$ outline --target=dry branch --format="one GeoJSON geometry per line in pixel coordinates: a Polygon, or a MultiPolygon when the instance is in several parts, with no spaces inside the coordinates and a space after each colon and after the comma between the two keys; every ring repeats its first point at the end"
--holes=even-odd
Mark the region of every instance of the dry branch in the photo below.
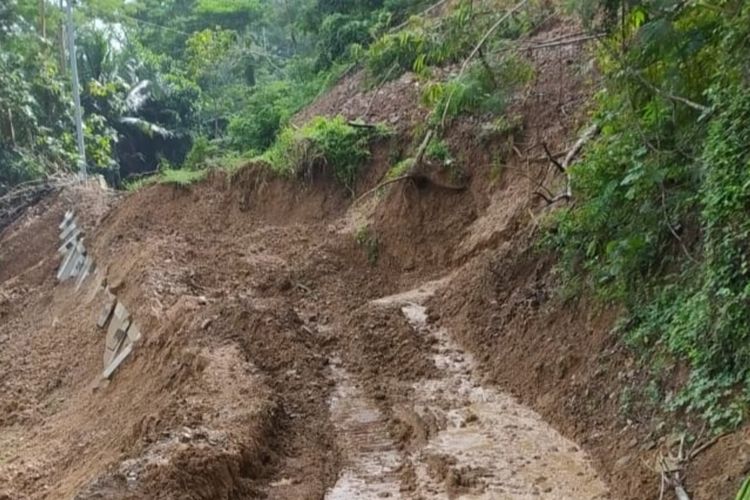
{"type": "Polygon", "coordinates": [[[0,197],[0,232],[8,226],[24,213],[26,209],[32,206],[38,202],[51,192],[64,186],[69,185],[75,182],[75,177],[67,176],[53,176],[39,180],[27,182],[19,185],[14,188],[0,197]]]}
{"type": "Polygon", "coordinates": [[[364,198],[371,194],[388,185],[397,182],[404,180],[411,179],[414,177],[412,174],[407,174],[391,179],[390,179],[380,183],[374,187],[364,193],[354,200],[353,205],[355,205],[364,198]]]}
{"type": "Polygon", "coordinates": [[[587,128],[567,153],[561,163],[555,156],[551,154],[546,144],[542,144],[549,161],[555,165],[555,167],[565,175],[565,188],[563,192],[553,197],[550,197],[538,190],[535,194],[543,199],[550,205],[562,200],[571,200],[573,195],[571,183],[568,169],[583,148],[584,145],[598,134],[599,130],[598,124],[594,124],[587,128]]]}
{"type": "MultiPolygon", "coordinates": [[[[469,55],[463,62],[457,78],[458,79],[464,74],[470,63],[492,34],[498,29],[501,24],[528,2],[528,0],[522,0],[509,10],[488,29],[469,55]]],[[[448,97],[445,105],[441,119],[441,126],[444,126],[448,110],[455,91],[455,88],[448,97]]]]}
{"type": "Polygon", "coordinates": [[[554,40],[545,43],[525,46],[523,49],[528,50],[536,50],[546,48],[551,48],[555,47],[568,45],[572,45],[584,42],[601,38],[607,35],[605,34],[594,34],[575,38],[569,38],[554,40]]]}

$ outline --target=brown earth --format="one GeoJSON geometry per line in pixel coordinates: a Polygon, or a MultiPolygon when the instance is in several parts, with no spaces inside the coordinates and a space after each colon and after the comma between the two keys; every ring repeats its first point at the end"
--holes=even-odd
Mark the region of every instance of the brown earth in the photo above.
{"type": "MultiPolygon", "coordinates": [[[[0,498],[323,498],[351,468],[352,457],[370,458],[373,449],[352,449],[377,438],[376,456],[403,460],[386,483],[406,498],[424,497],[423,484],[440,485],[448,498],[487,492],[491,470],[462,464],[460,456],[434,451],[420,457],[450,425],[440,408],[462,398],[436,391],[434,408],[421,408],[428,383],[472,380],[483,391],[508,391],[588,452],[611,490],[609,498],[659,498],[658,474],[646,467],[667,445],[666,431],[681,424],[677,415],[658,428],[662,416],[648,411],[623,415],[620,393],[644,381],[637,364],[611,331],[618,314],[583,297],[560,300],[553,258],[534,249],[547,208],[533,193],[540,179],[559,183],[539,160],[542,141],[558,152],[571,145],[585,118],[584,103],[595,81],[584,49],[575,45],[528,52],[538,75],[508,110],[522,117],[521,127],[504,137],[487,137],[479,132],[481,118],[464,118],[453,123],[445,136],[459,165],[471,177],[468,189],[456,191],[429,184],[399,183],[357,204],[324,173],[308,181],[286,181],[249,166],[232,176],[217,173],[189,188],[158,185],[119,198],[92,185],[66,189],[40,202],[0,235],[0,498]],[[103,333],[94,326],[109,287],[140,324],[145,338],[109,382],[101,382],[103,333]],[[55,283],[57,223],[74,206],[98,268],[79,291],[71,283],[55,283]],[[412,289],[403,304],[427,303],[430,335],[421,335],[408,318],[376,305],[378,299],[412,289]],[[368,403],[364,422],[338,421],[351,409],[331,406],[342,395],[368,403]],[[444,352],[459,363],[452,371],[436,364],[434,352],[444,352]],[[477,362],[471,373],[462,373],[464,356],[477,362]],[[441,345],[440,328],[460,347],[441,345]],[[342,434],[361,432],[360,439],[342,439],[342,434]]],[[[427,112],[418,106],[416,80],[408,75],[371,92],[361,92],[361,74],[354,74],[298,117],[344,113],[350,118],[390,121],[407,136],[427,112]]],[[[747,470],[750,458],[747,430],[723,437],[692,460],[686,472],[686,487],[694,499],[730,498],[747,470]]],[[[376,146],[372,161],[356,188],[362,193],[383,178],[392,156],[406,153],[411,137],[376,146]]],[[[553,18],[531,40],[536,43],[560,38],[576,28],[553,18]]],[[[537,475],[529,491],[541,498],[572,498],[554,493],[555,479],[537,475]]],[[[487,426],[486,415],[461,407],[464,428],[487,426]]],[[[550,457],[533,454],[515,458],[519,473],[550,457]]]]}

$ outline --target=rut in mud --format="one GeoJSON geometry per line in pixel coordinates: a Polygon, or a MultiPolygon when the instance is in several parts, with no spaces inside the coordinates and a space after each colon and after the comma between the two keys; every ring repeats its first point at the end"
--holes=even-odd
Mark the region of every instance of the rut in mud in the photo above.
{"type": "Polygon", "coordinates": [[[401,405],[400,412],[412,412],[419,421],[433,423],[433,428],[422,444],[398,453],[396,444],[388,434],[384,414],[374,400],[364,397],[348,375],[337,366],[332,367],[338,387],[331,401],[331,412],[345,459],[345,466],[336,484],[326,495],[326,499],[391,497],[398,498],[435,498],[519,499],[530,498],[585,499],[608,498],[606,487],[597,476],[585,454],[575,445],[561,436],[532,411],[518,404],[511,396],[481,385],[471,355],[460,349],[445,329],[428,325],[427,308],[422,304],[438,286],[450,286],[450,280],[440,280],[411,291],[375,300],[366,306],[405,316],[413,330],[411,334],[425,337],[431,345],[429,354],[437,370],[434,376],[412,384],[409,409],[401,405]],[[398,481],[398,471],[402,471],[402,483],[398,481]]]}

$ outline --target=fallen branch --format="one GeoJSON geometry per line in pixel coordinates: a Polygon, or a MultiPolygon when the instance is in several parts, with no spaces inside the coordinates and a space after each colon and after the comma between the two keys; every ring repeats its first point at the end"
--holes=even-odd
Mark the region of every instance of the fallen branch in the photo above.
{"type": "Polygon", "coordinates": [[[685,435],[681,436],[678,451],[676,456],[671,453],[666,457],[660,453],[657,459],[658,464],[661,484],[660,493],[660,498],[663,497],[665,486],[671,486],[678,500],[691,500],[683,485],[683,472],[686,465],[690,458],[690,452],[686,455],[684,450],[685,440],[685,435]]]}
{"type": "Polygon", "coordinates": [[[414,170],[421,162],[427,147],[434,134],[434,130],[430,128],[425,135],[417,151],[414,164],[410,170],[414,170]]]}
{"type": "MultiPolygon", "coordinates": [[[[530,0],[522,0],[509,10],[488,29],[469,55],[463,62],[457,78],[458,80],[464,74],[469,64],[489,38],[499,27],[500,25],[528,2],[530,0]]],[[[444,127],[447,114],[452,99],[456,89],[453,89],[446,102],[441,119],[441,126],[444,127]]]]}
{"type": "Polygon", "coordinates": [[[411,174],[406,174],[401,176],[391,179],[382,182],[364,193],[354,200],[353,205],[355,205],[364,198],[371,194],[388,185],[397,182],[408,179],[412,179],[414,176],[411,174]]]}
{"type": "Polygon", "coordinates": [[[434,129],[429,129],[422,140],[415,156],[414,161],[406,173],[396,178],[385,180],[356,198],[352,204],[356,204],[364,198],[373,193],[390,184],[401,181],[418,177],[417,170],[421,164],[427,147],[434,134],[434,129]]]}
{"type": "Polygon", "coordinates": [[[695,102],[683,97],[671,94],[657,87],[646,80],[640,73],[634,72],[633,74],[637,80],[650,90],[660,96],[675,102],[681,103],[706,115],[710,114],[712,112],[712,108],[695,102]]]}
{"type": "Polygon", "coordinates": [[[571,45],[585,42],[591,40],[602,38],[607,35],[602,33],[603,34],[596,34],[570,39],[563,39],[555,40],[548,42],[536,45],[532,45],[521,47],[526,50],[536,50],[545,48],[549,48],[567,45],[571,45]]]}
{"type": "Polygon", "coordinates": [[[24,183],[19,185],[12,190],[0,197],[0,232],[14,222],[17,218],[21,216],[26,209],[38,202],[52,191],[77,182],[76,176],[52,176],[43,179],[24,183]]]}
{"type": "Polygon", "coordinates": [[[347,124],[352,127],[358,128],[362,128],[373,129],[377,127],[377,124],[373,124],[369,123],[354,121],[348,121],[347,124]]]}
{"type": "Polygon", "coordinates": [[[724,433],[720,434],[693,449],[688,455],[687,459],[690,460],[694,459],[697,455],[701,453],[715,444],[721,439],[731,433],[729,431],[724,433]]]}
{"type": "Polygon", "coordinates": [[[573,193],[568,169],[580,152],[585,144],[598,134],[599,130],[598,124],[594,124],[587,128],[584,132],[574,144],[560,163],[550,152],[546,144],[542,144],[548,158],[565,176],[565,188],[563,192],[551,198],[538,190],[535,194],[543,199],[550,205],[562,200],[568,201],[572,199],[573,193]]]}
{"type": "Polygon", "coordinates": [[[548,161],[549,161],[555,165],[560,172],[565,173],[565,168],[556,158],[550,151],[546,143],[542,143],[543,148],[545,152],[548,161]]]}

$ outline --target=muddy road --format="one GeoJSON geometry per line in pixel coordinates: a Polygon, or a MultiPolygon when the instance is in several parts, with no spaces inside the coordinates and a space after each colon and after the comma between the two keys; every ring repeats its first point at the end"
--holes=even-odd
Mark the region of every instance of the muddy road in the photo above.
{"type": "Polygon", "coordinates": [[[31,248],[45,258],[13,270],[14,277],[2,283],[4,321],[0,328],[2,338],[3,386],[19,397],[3,410],[0,490],[9,498],[324,498],[328,499],[373,498],[556,498],[583,499],[610,498],[585,453],[530,410],[486,382],[471,354],[460,347],[451,330],[441,325],[439,310],[430,305],[435,293],[453,286],[453,277],[419,269],[409,273],[384,265],[374,265],[356,238],[357,214],[349,209],[321,223],[302,219],[284,224],[238,212],[221,223],[206,223],[225,208],[234,194],[209,183],[188,193],[161,186],[121,200],[103,201],[95,188],[78,188],[76,195],[90,201],[79,208],[83,222],[96,230],[90,244],[99,265],[81,288],[54,281],[54,231],[40,231],[63,215],[71,196],[54,199],[5,234],[6,242],[26,240],[27,245],[4,245],[8,260],[31,248]],[[144,339],[110,381],[100,381],[103,338],[95,323],[108,289],[118,297],[140,324],[144,339]],[[186,211],[197,195],[201,206],[186,211]]]}
{"type": "Polygon", "coordinates": [[[460,348],[446,329],[429,325],[427,310],[424,303],[438,286],[450,286],[449,280],[440,280],[411,291],[375,300],[365,307],[380,308],[391,314],[404,316],[413,330],[413,335],[425,337],[431,346],[429,355],[436,368],[435,375],[413,383],[408,408],[401,404],[400,413],[411,412],[419,422],[432,422],[432,428],[423,443],[404,451],[388,432],[386,414],[394,415],[394,408],[381,409],[377,402],[363,394],[352,377],[335,362],[331,369],[336,383],[331,403],[331,413],[345,465],[336,483],[325,495],[326,499],[368,498],[493,499],[523,499],[532,498],[587,499],[608,498],[606,487],[597,476],[585,454],[578,447],[555,431],[534,412],[516,402],[511,396],[482,385],[471,355],[460,348]]]}

